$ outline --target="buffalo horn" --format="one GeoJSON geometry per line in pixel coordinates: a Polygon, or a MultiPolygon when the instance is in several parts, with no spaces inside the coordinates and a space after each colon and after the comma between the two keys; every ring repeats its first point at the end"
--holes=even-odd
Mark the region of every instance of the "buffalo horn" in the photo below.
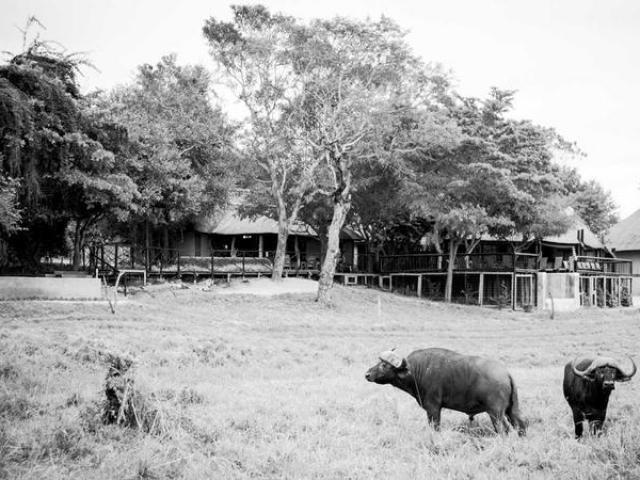
{"type": "Polygon", "coordinates": [[[620,374],[619,379],[619,381],[627,381],[631,379],[636,373],[637,371],[637,367],[635,363],[631,357],[627,355],[632,364],[632,370],[628,372],[623,369],[620,365],[616,363],[614,366],[613,364],[610,366],[617,368],[620,374]]]}
{"type": "Polygon", "coordinates": [[[608,365],[615,364],[615,359],[608,357],[596,357],[587,368],[583,371],[578,370],[576,366],[579,359],[575,359],[572,363],[573,372],[580,377],[585,378],[591,374],[595,369],[608,365]]]}
{"type": "Polygon", "coordinates": [[[637,371],[637,366],[631,357],[629,357],[632,364],[632,370],[629,372],[625,371],[616,360],[610,357],[596,357],[584,371],[580,371],[575,367],[578,362],[577,358],[572,364],[573,370],[575,374],[583,378],[584,378],[591,374],[595,369],[606,366],[615,368],[619,371],[621,379],[620,381],[629,381],[637,371]]]}
{"type": "Polygon", "coordinates": [[[396,368],[400,368],[404,359],[399,355],[393,351],[384,351],[379,356],[380,360],[388,363],[396,368]]]}

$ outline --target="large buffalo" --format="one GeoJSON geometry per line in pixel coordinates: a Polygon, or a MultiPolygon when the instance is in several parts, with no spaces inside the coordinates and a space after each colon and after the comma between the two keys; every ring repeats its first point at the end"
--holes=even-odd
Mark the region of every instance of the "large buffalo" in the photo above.
{"type": "Polygon", "coordinates": [[[599,433],[606,417],[608,403],[610,395],[615,386],[615,381],[623,382],[631,379],[638,369],[630,357],[632,365],[630,370],[623,369],[617,361],[612,358],[599,356],[601,357],[587,357],[575,360],[566,364],[564,372],[563,393],[572,411],[575,425],[575,438],[581,437],[583,432],[583,421],[588,420],[591,433],[599,433]]]}
{"type": "Polygon", "coordinates": [[[391,351],[380,354],[380,362],[368,370],[365,377],[368,381],[380,384],[390,384],[412,395],[426,412],[429,420],[435,428],[439,428],[441,409],[445,408],[467,413],[471,418],[478,413],[487,412],[497,433],[509,430],[509,423],[523,436],[526,432],[527,426],[519,411],[517,391],[513,378],[502,364],[495,359],[463,355],[443,348],[431,348],[412,352],[406,359],[391,351]]]}

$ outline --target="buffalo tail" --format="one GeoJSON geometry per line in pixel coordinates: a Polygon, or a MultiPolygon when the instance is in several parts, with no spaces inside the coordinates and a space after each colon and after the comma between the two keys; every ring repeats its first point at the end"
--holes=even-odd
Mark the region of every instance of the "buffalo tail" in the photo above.
{"type": "Polygon", "coordinates": [[[527,426],[527,422],[522,417],[520,412],[518,398],[517,389],[513,378],[510,374],[509,376],[511,387],[511,393],[509,405],[506,411],[507,418],[513,427],[517,430],[519,435],[522,436],[526,435],[527,426]]]}

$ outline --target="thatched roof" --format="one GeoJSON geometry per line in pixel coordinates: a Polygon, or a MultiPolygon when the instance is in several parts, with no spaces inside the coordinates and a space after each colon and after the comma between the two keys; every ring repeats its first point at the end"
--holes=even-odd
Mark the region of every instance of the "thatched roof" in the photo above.
{"type": "MultiPolygon", "coordinates": [[[[218,214],[199,218],[196,222],[195,229],[200,232],[212,234],[227,235],[278,234],[278,223],[269,217],[259,216],[253,219],[249,218],[241,218],[237,211],[237,208],[230,207],[230,208],[218,214]]],[[[316,236],[312,228],[302,224],[295,224],[289,234],[307,236],[316,236]]]]}
{"type": "MultiPolygon", "coordinates": [[[[542,239],[542,244],[549,244],[561,246],[564,245],[569,246],[578,245],[582,245],[587,248],[598,249],[609,249],[588,226],[576,214],[572,218],[572,225],[566,232],[560,235],[551,236],[547,236],[542,239]]],[[[483,236],[483,240],[497,240],[488,234],[483,236]]],[[[519,234],[512,239],[518,241],[522,240],[522,236],[519,234]]]]}
{"type": "Polygon", "coordinates": [[[545,237],[542,241],[546,243],[564,244],[575,245],[581,244],[588,248],[599,249],[607,249],[607,247],[598,237],[579,217],[575,216],[573,220],[573,226],[569,228],[563,235],[545,237]]]}
{"type": "MultiPolygon", "coordinates": [[[[195,230],[202,233],[222,235],[242,235],[265,234],[278,234],[278,222],[266,216],[256,216],[255,218],[241,217],[238,212],[242,200],[242,196],[233,196],[225,208],[210,214],[202,216],[195,221],[195,230]]],[[[297,222],[291,229],[290,234],[295,235],[313,237],[317,237],[316,231],[311,227],[302,222],[297,222]]],[[[358,241],[364,238],[351,228],[344,226],[340,234],[340,238],[358,241]]]]}
{"type": "Polygon", "coordinates": [[[615,225],[610,228],[609,235],[609,243],[612,248],[619,252],[623,251],[640,250],[640,209],[632,214],[615,225]]]}

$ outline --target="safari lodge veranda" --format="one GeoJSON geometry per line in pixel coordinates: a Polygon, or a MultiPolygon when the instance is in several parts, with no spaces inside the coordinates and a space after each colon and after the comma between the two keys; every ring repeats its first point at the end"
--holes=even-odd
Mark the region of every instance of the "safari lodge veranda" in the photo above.
{"type": "MultiPolygon", "coordinates": [[[[535,241],[524,251],[515,253],[511,243],[485,237],[471,253],[459,252],[455,259],[451,300],[460,303],[529,309],[544,309],[571,310],[581,307],[628,306],[632,304],[632,285],[633,275],[631,261],[616,257],[582,221],[576,219],[574,227],[564,234],[535,241]]],[[[428,254],[391,255],[381,258],[380,272],[392,288],[403,288],[430,299],[443,299],[448,265],[448,254],[428,254]]]]}
{"type": "MultiPolygon", "coordinates": [[[[523,252],[515,252],[512,243],[485,237],[471,253],[459,252],[455,259],[452,288],[452,301],[466,304],[524,309],[569,310],[581,307],[630,306],[632,302],[632,262],[615,256],[584,223],[576,219],[574,226],[563,235],[534,241],[523,252]]],[[[241,278],[271,275],[277,237],[277,222],[265,217],[241,218],[235,209],[230,209],[214,218],[203,218],[182,234],[174,249],[135,253],[125,245],[94,245],[93,259],[99,274],[114,279],[120,272],[144,271],[146,278],[178,278],[193,282],[205,278],[230,280],[235,277],[241,278]]],[[[340,242],[341,253],[335,281],[347,285],[362,285],[435,300],[443,300],[449,259],[448,255],[423,251],[399,255],[375,255],[369,252],[365,239],[354,230],[343,228],[340,242]]],[[[311,227],[299,223],[288,238],[284,275],[318,278],[322,251],[320,239],[311,227]]]]}

